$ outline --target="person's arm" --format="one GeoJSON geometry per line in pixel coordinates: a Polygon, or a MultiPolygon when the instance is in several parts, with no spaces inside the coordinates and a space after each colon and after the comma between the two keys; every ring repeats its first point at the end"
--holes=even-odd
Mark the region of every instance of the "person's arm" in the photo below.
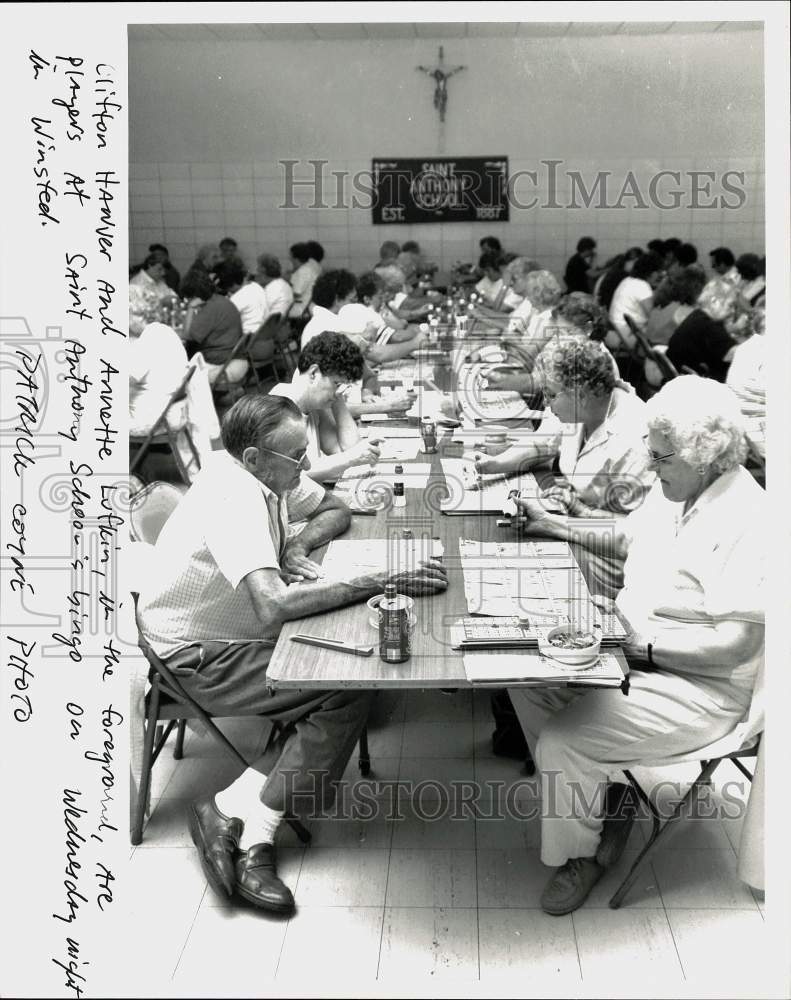
{"type": "Polygon", "coordinates": [[[706,623],[677,625],[669,620],[666,629],[660,623],[656,635],[631,634],[620,644],[625,654],[630,660],[678,673],[720,677],[753,657],[759,650],[764,640],[764,625],[745,621],[724,620],[712,624],[706,623]],[[649,642],[652,647],[649,661],[648,646],[649,642]]]}
{"type": "Polygon", "coordinates": [[[360,439],[359,429],[344,399],[338,396],[333,401],[331,409],[337,441],[341,450],[345,451],[357,444],[360,439]]]}
{"type": "Polygon", "coordinates": [[[534,376],[528,372],[496,370],[496,366],[492,371],[486,373],[487,387],[493,390],[510,390],[515,391],[525,396],[535,395],[539,387],[534,376]]]}
{"type": "Polygon", "coordinates": [[[392,575],[385,569],[370,573],[350,573],[349,582],[322,579],[289,586],[283,581],[278,571],[273,569],[258,569],[246,575],[242,582],[250,597],[262,627],[262,635],[273,635],[288,621],[320,613],[335,608],[362,601],[383,591],[385,582],[394,582],[399,593],[416,596],[433,594],[447,589],[447,575],[443,566],[433,560],[411,572],[404,572],[392,575]]]}
{"type": "Polygon", "coordinates": [[[290,576],[309,580],[318,579],[320,572],[318,565],[308,558],[309,553],[347,530],[351,521],[351,513],[347,505],[339,498],[326,492],[319,506],[307,517],[307,522],[301,532],[286,544],[281,562],[281,569],[290,576]]]}
{"type": "Polygon", "coordinates": [[[545,467],[550,468],[558,450],[558,438],[554,435],[541,435],[536,431],[535,439],[526,444],[515,445],[495,456],[489,456],[476,452],[474,458],[476,471],[483,474],[516,472],[521,473],[545,467]]]}
{"type": "Polygon", "coordinates": [[[419,332],[411,338],[397,342],[391,341],[384,345],[372,344],[367,352],[366,357],[371,364],[378,365],[407,357],[427,342],[427,338],[423,333],[419,332]]]}
{"type": "Polygon", "coordinates": [[[581,545],[586,548],[593,548],[601,554],[624,559],[628,551],[629,537],[624,527],[625,518],[615,519],[611,515],[606,524],[598,519],[569,518],[547,512],[540,500],[526,499],[517,499],[517,504],[523,516],[528,518],[522,527],[524,533],[532,536],[547,537],[581,545]]]}
{"type": "Polygon", "coordinates": [[[378,414],[401,413],[409,409],[413,406],[416,397],[415,393],[401,392],[397,393],[391,393],[386,396],[381,396],[369,393],[359,404],[347,404],[349,411],[353,417],[357,418],[363,414],[378,414]]]}

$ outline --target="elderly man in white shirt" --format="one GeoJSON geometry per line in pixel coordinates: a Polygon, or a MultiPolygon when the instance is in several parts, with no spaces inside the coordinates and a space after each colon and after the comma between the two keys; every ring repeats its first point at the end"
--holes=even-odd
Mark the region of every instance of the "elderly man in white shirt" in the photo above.
{"type": "Polygon", "coordinates": [[[643,762],[701,749],[732,732],[747,715],[764,652],[764,584],[767,524],[765,494],[742,466],[746,452],[743,424],[735,398],[723,384],[696,376],[682,376],[666,384],[647,404],[648,448],[659,479],[641,508],[617,525],[575,521],[549,514],[539,501],[519,501],[532,533],[589,546],[595,534],[597,547],[609,547],[626,554],[625,583],[616,604],[633,628],[623,647],[631,665],[629,696],[617,690],[578,691],[511,690],[511,697],[542,777],[543,803],[552,803],[552,814],[543,815],[541,861],[557,868],[541,896],[542,909],[555,916],[570,913],[581,905],[604,872],[622,853],[634,815],[606,816],[606,805],[615,799],[607,779],[643,762]]]}
{"type": "MultiPolygon", "coordinates": [[[[361,574],[350,567],[345,579],[326,580],[306,553],[346,528],[349,511],[333,510],[310,523],[296,539],[288,541],[285,494],[299,486],[302,470],[307,468],[305,420],[292,402],[281,397],[252,395],[236,402],[223,421],[223,443],[228,451],[207,464],[164,527],[154,549],[152,570],[139,593],[139,617],[143,638],[179,678],[190,694],[213,715],[255,710],[268,719],[295,727],[271,768],[263,756],[220,793],[204,795],[189,806],[189,826],[206,877],[221,896],[235,894],[254,905],[276,913],[289,913],[295,904],[292,893],[276,874],[274,836],[284,815],[295,811],[296,803],[318,810],[329,803],[370,709],[370,692],[269,690],[266,669],[282,623],[362,600],[381,592],[389,571],[361,574]]],[[[400,593],[429,594],[447,588],[447,575],[438,564],[393,576],[400,593]]]]}

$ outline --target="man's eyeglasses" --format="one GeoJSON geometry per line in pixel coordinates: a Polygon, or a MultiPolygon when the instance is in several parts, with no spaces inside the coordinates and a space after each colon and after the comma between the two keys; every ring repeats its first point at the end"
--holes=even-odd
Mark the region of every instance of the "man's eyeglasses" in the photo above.
{"type": "Polygon", "coordinates": [[[676,451],[672,451],[663,455],[658,455],[649,448],[647,436],[643,440],[650,459],[650,464],[658,464],[676,455],[676,451]]]}
{"type": "Polygon", "coordinates": [[[308,459],[307,448],[298,458],[294,458],[269,448],[261,448],[261,450],[281,458],[295,465],[299,468],[303,468],[308,459]]]}

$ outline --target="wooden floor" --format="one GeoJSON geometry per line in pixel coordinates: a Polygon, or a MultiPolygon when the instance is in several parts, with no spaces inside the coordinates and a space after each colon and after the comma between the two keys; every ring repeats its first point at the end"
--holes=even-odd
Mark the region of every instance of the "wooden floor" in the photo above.
{"type": "MultiPolygon", "coordinates": [[[[147,954],[147,968],[139,967],[138,996],[297,995],[369,995],[372,990],[424,996],[428,990],[456,996],[489,988],[525,996],[598,996],[765,995],[760,977],[765,953],[764,904],[735,874],[740,818],[688,820],[647,868],[620,911],[608,910],[607,901],[644,838],[645,822],[637,823],[624,860],[598,884],[585,906],[569,917],[544,916],[538,898],[550,872],[540,863],[538,818],[492,817],[498,800],[527,817],[538,813],[537,785],[519,773],[519,763],[491,756],[491,720],[487,694],[380,691],[370,729],[370,747],[377,781],[372,820],[314,820],[312,846],[302,849],[288,828],[279,843],[280,874],[295,893],[298,910],[290,919],[278,919],[218,897],[205,881],[186,827],[185,806],[194,795],[227,786],[239,769],[205,739],[189,735],[183,761],[175,762],[166,749],[155,768],[153,810],[141,846],[131,851],[136,927],[145,928],[146,944],[129,944],[133,954],[147,954]],[[453,819],[453,781],[476,781],[481,789],[478,818],[453,819]],[[499,789],[517,784],[508,801],[499,789]],[[398,794],[391,783],[413,781],[398,794]]],[[[238,720],[226,729],[251,753],[263,739],[258,721],[238,720]]],[[[725,764],[712,791],[712,802],[723,802],[723,783],[730,801],[746,780],[725,764]]],[[[689,779],[690,768],[636,773],[648,782],[689,779]]],[[[359,779],[354,759],[345,775],[352,784],[359,779]]]]}

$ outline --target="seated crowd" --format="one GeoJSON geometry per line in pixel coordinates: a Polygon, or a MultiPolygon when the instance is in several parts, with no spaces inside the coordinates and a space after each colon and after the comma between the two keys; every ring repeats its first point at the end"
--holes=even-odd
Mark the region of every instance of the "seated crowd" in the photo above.
{"type": "MultiPolygon", "coordinates": [[[[715,248],[707,275],[692,244],[672,239],[631,248],[597,268],[595,239],[582,238],[561,279],[524,255],[506,254],[493,236],[482,241],[478,269],[455,267],[453,280],[475,286],[473,313],[485,327],[499,329],[501,360],[483,369],[488,389],[514,389],[543,417],[500,455],[474,455],[480,474],[552,470],[556,481],[535,500],[519,500],[525,534],[569,542],[592,595],[604,608],[616,603],[633,627],[623,647],[631,663],[630,696],[609,690],[511,690],[510,696],[542,777],[542,792],[562,808],[542,821],[542,861],[557,868],[541,899],[546,913],[565,914],[577,908],[623,849],[629,819],[618,774],[643,760],[704,745],[729,732],[745,713],[763,649],[763,490],[743,467],[749,446],[763,456],[765,267],[756,255],[715,248]],[[563,797],[573,785],[593,807],[581,817],[563,797]],[[642,344],[665,355],[680,377],[668,377],[642,344]]],[[[249,276],[232,240],[202,249],[180,283],[163,246],[154,245],[130,288],[130,328],[134,357],[129,387],[134,434],[156,419],[193,358],[211,385],[242,335],[257,332],[276,313],[300,349],[292,371],[266,389],[244,391],[216,427],[191,487],[160,534],[138,602],[141,635],[212,715],[253,706],[267,719],[290,726],[278,758],[261,758],[225,789],[191,804],[189,824],[205,873],[217,891],[274,912],[290,912],[294,896],[277,875],[274,841],[278,826],[308,794],[317,808],[327,807],[366,720],[372,695],[358,691],[268,691],[265,671],[282,624],[381,593],[388,572],[363,573],[350,566],[342,579],[326,579],[310,554],[349,527],[350,509],[326,489],[354,465],[376,465],[381,449],[359,418],[367,413],[404,413],[416,398],[411,392],[381,394],[379,366],[420,352],[427,345],[425,288],[433,272],[416,243],[385,242],[372,269],[357,277],[345,268],[322,269],[323,250],[316,242],[293,245],[287,279],[276,256],[262,252],[249,276]],[[174,284],[187,307],[176,333],[156,312],[174,297],[174,284]]],[[[394,579],[403,594],[426,597],[447,589],[448,570],[434,560],[394,579]]],[[[250,362],[237,357],[225,377],[244,384],[250,362]]]]}

